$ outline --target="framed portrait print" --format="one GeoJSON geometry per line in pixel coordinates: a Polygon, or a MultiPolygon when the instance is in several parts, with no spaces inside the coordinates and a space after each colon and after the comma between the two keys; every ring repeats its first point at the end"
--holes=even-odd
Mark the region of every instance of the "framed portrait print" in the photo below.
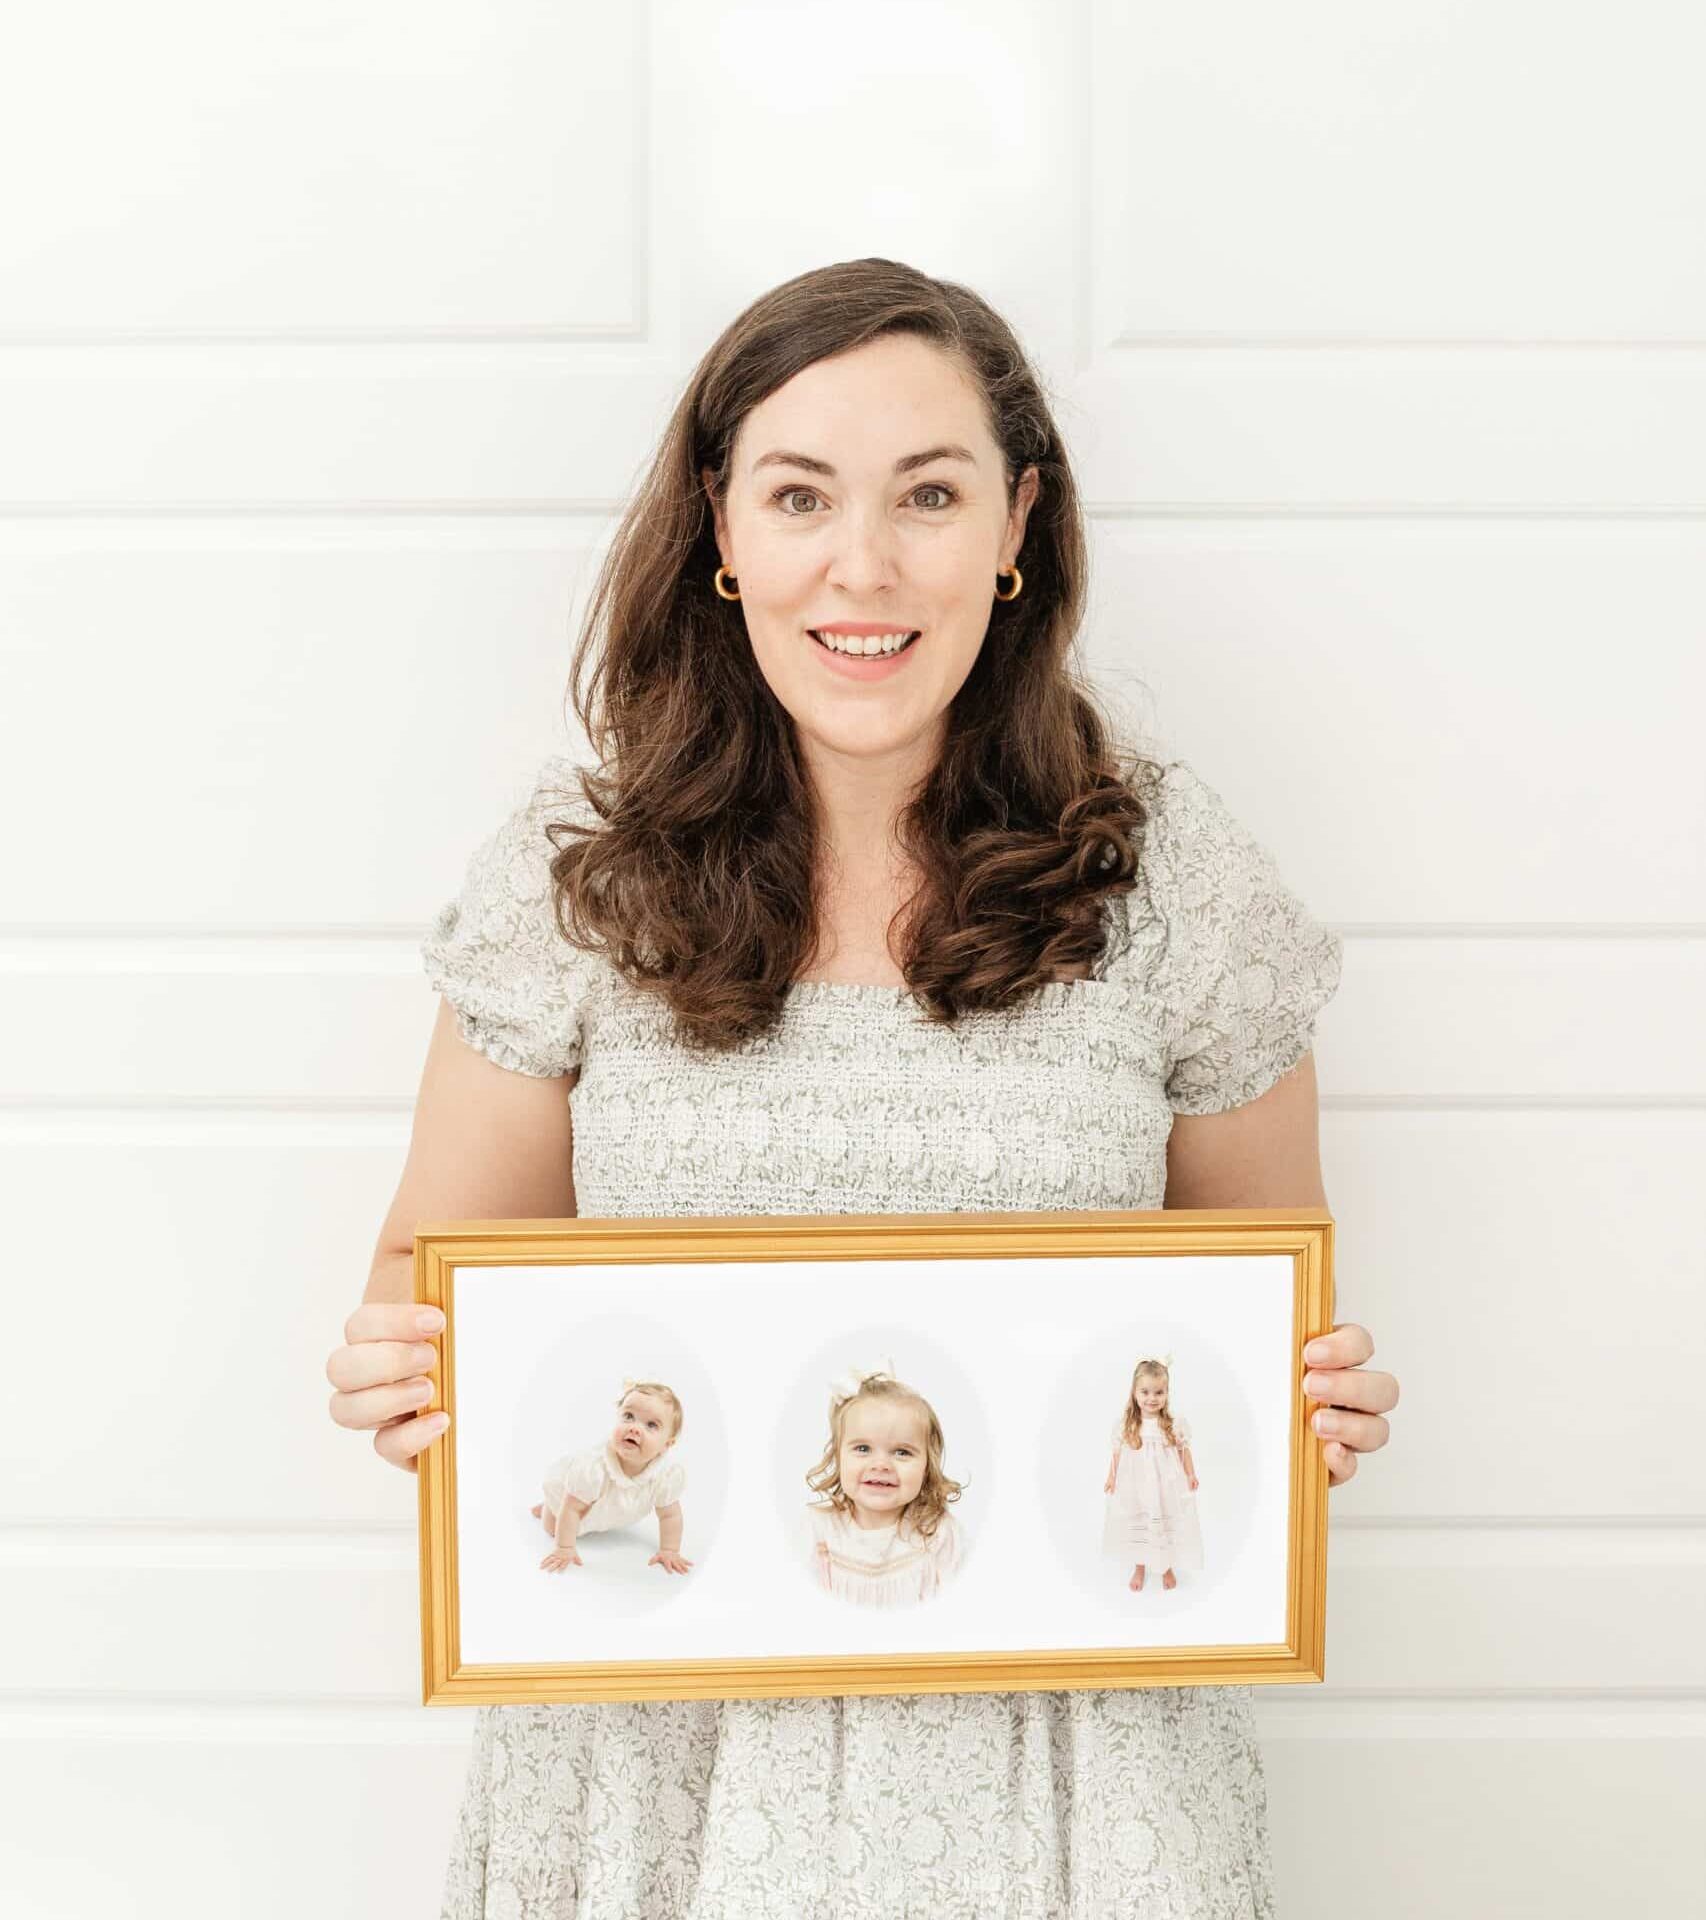
{"type": "Polygon", "coordinates": [[[419,1457],[423,1701],[431,1704],[845,1694],[1303,1681],[1323,1678],[1328,1473],[1302,1388],[1304,1344],[1332,1327],[1332,1219],[1325,1211],[1276,1209],[630,1218],[450,1222],[417,1230],[415,1295],[446,1313],[435,1399],[451,1424],[419,1457]]]}

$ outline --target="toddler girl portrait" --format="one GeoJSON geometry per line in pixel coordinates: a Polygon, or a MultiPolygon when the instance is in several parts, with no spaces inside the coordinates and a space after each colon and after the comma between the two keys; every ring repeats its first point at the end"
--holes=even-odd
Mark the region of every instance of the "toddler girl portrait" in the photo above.
{"type": "Polygon", "coordinates": [[[694,1564],[680,1553],[685,1519],[679,1500],[687,1479],[685,1466],[673,1453],[683,1425],[684,1411],[678,1394],[659,1381],[624,1379],[615,1426],[602,1441],[553,1462],[543,1475],[543,1501],[530,1509],[556,1543],[539,1564],[542,1570],[556,1572],[583,1564],[575,1544],[578,1534],[628,1526],[655,1511],[659,1525],[659,1548],[647,1561],[673,1573],[686,1573],[694,1564]]]}
{"type": "Polygon", "coordinates": [[[1174,1589],[1179,1571],[1201,1571],[1203,1555],[1195,1494],[1199,1483],[1191,1453],[1188,1423],[1172,1409],[1170,1397],[1171,1355],[1140,1360],[1135,1368],[1127,1400],[1109,1435],[1113,1451],[1105,1482],[1104,1552],[1135,1563],[1128,1585],[1134,1592],[1143,1591],[1147,1567],[1160,1566],[1162,1587],[1174,1589]]]}
{"type": "Polygon", "coordinates": [[[884,1368],[851,1371],[832,1383],[828,1437],[822,1457],[805,1478],[824,1499],[808,1508],[811,1568],[822,1589],[857,1605],[880,1607],[908,1606],[933,1598],[962,1563],[965,1531],[948,1508],[963,1490],[944,1470],[945,1440],[937,1415],[924,1397],[884,1368]]]}

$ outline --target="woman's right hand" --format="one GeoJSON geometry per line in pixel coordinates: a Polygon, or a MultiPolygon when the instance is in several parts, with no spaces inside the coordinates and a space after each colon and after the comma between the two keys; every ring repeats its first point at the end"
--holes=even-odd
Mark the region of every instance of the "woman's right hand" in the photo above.
{"type": "Polygon", "coordinates": [[[417,1471],[417,1455],[449,1426],[448,1415],[441,1410],[422,1417],[421,1411],[437,1391],[430,1374],[440,1358],[431,1338],[444,1330],[444,1315],[439,1309],[412,1303],[371,1301],[358,1306],[345,1324],[343,1345],[331,1352],[325,1372],[334,1389],[328,1408],[336,1425],[355,1430],[373,1430],[373,1447],[381,1458],[407,1471],[417,1471]]]}

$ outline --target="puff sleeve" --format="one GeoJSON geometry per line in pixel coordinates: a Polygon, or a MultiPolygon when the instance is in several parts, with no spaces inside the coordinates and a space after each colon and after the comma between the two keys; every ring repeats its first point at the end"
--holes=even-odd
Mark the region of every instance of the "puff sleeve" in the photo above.
{"type": "Polygon", "coordinates": [[[589,1449],[563,1459],[557,1470],[562,1492],[590,1505],[596,1504],[606,1489],[601,1449],[589,1449]]]}
{"type": "Polygon", "coordinates": [[[1191,1443],[1191,1436],[1188,1422],[1181,1416],[1174,1416],[1173,1425],[1175,1440],[1180,1448],[1187,1448],[1191,1443]]]}
{"type": "Polygon", "coordinates": [[[682,1496],[687,1478],[685,1463],[678,1459],[672,1458],[666,1460],[659,1469],[656,1490],[655,1503],[658,1508],[664,1508],[672,1505],[682,1496]]]}
{"type": "Polygon", "coordinates": [[[500,1066],[536,1077],[562,1076],[580,1065],[586,997],[596,958],[567,943],[556,923],[549,865],[556,850],[544,831],[551,819],[595,819],[579,788],[573,760],[552,754],[536,774],[531,793],[469,857],[459,893],[438,912],[418,948],[429,983],[452,1005],[463,1040],[500,1066]]]}
{"type": "Polygon", "coordinates": [[[1218,793],[1183,761],[1164,764],[1151,798],[1140,863],[1148,869],[1148,899],[1164,928],[1164,956],[1157,982],[1168,1039],[1165,1090],[1172,1112],[1193,1116],[1221,1112],[1253,1101],[1298,1063],[1312,1044],[1315,1016],[1340,984],[1343,939],[1316,921],[1283,882],[1268,851],[1232,814],[1218,793]]]}

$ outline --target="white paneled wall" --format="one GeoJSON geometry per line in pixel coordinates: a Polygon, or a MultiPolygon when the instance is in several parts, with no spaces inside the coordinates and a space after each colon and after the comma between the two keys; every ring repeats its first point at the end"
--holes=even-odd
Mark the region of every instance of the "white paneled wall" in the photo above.
{"type": "Polygon", "coordinates": [[[1680,1914],[1694,1898],[1706,1775],[1706,1480],[1695,1415],[1706,1358],[1706,1267],[1692,1198],[1706,1154],[1706,790],[1697,738],[1706,689],[1706,145],[1696,104],[1706,31],[1685,1],[1207,4],[645,5],[86,3],[33,9],[0,63],[0,630],[6,689],[3,1173],[10,1246],[0,1467],[0,1904],[29,1920],[434,1912],[469,1722],[417,1699],[413,1486],[325,1419],[323,1373],[399,1170],[432,1004],[414,958],[419,931],[560,726],[570,646],[600,545],[698,352],[755,292],[811,265],[877,252],[977,286],[1017,323],[1052,387],[1094,519],[1092,668],[1121,705],[1217,784],[1347,946],[1345,982],[1318,1039],[1327,1188],[1340,1224],[1340,1318],[1366,1321],[1405,1388],[1394,1445],[1333,1496],[1327,1684],[1260,1694],[1284,1913],[1680,1914]]]}

